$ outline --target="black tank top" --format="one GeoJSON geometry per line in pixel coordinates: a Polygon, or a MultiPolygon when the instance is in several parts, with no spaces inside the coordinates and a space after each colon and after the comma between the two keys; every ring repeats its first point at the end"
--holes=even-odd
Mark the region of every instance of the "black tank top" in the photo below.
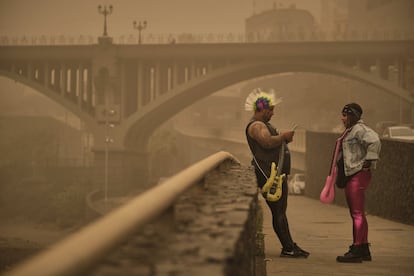
{"type": "MultiPolygon", "coordinates": [[[[267,149],[263,147],[255,140],[248,135],[248,129],[250,125],[254,122],[259,120],[251,120],[248,124],[245,131],[248,144],[252,153],[256,159],[258,164],[266,175],[268,178],[270,174],[271,164],[272,162],[278,163],[281,146],[275,148],[267,149]]],[[[282,173],[290,174],[291,163],[290,152],[287,145],[285,145],[284,159],[282,173]]],[[[275,128],[268,122],[264,124],[266,125],[271,135],[276,137],[279,133],[276,128],[275,128]]],[[[252,165],[257,168],[257,165],[253,158],[252,165]]]]}

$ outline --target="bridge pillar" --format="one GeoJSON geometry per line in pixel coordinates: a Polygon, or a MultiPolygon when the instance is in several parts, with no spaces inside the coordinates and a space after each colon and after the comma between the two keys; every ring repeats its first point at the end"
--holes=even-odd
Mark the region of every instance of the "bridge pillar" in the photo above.
{"type": "Polygon", "coordinates": [[[124,150],[95,150],[94,155],[95,178],[97,187],[105,191],[108,197],[120,195],[128,193],[132,191],[143,190],[149,187],[148,174],[148,154],[144,153],[140,153],[124,150]]]}

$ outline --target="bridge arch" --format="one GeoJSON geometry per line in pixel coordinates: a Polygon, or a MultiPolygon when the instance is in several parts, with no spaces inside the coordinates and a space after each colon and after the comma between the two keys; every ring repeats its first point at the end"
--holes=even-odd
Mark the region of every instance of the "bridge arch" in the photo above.
{"type": "Polygon", "coordinates": [[[338,76],[362,82],[380,89],[388,93],[398,96],[410,103],[414,103],[414,98],[410,96],[409,92],[381,79],[370,73],[350,68],[340,64],[335,64],[327,62],[303,61],[290,61],[276,60],[278,61],[254,62],[250,62],[242,63],[213,71],[203,76],[178,87],[170,91],[149,104],[128,118],[125,126],[126,132],[124,144],[127,147],[138,145],[146,145],[148,138],[157,127],[187,106],[224,88],[239,82],[267,75],[291,72],[297,72],[320,73],[338,76]]]}
{"type": "Polygon", "coordinates": [[[95,118],[88,114],[80,110],[80,109],[76,103],[67,100],[59,94],[40,83],[36,82],[35,80],[31,80],[24,76],[18,74],[7,72],[3,70],[0,70],[0,75],[10,79],[11,80],[19,82],[31,88],[50,99],[72,113],[83,121],[87,127],[91,129],[95,128],[97,124],[95,118]]]}

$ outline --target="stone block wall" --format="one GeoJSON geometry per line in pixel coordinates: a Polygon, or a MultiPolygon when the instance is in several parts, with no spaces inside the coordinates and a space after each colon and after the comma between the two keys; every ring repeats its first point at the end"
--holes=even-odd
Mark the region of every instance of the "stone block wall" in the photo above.
{"type": "Polygon", "coordinates": [[[381,159],[374,173],[373,180],[369,188],[367,200],[367,208],[370,213],[393,220],[409,224],[414,224],[414,142],[410,143],[383,139],[382,142],[381,159]]]}

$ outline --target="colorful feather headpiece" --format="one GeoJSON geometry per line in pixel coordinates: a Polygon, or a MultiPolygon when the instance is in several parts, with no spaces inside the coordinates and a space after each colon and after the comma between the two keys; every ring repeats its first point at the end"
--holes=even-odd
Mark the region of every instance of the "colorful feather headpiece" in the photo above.
{"type": "Polygon", "coordinates": [[[250,111],[256,111],[264,109],[268,109],[269,107],[274,106],[278,104],[283,100],[279,99],[281,98],[277,99],[273,91],[269,92],[265,92],[263,91],[259,88],[257,88],[252,91],[247,97],[245,103],[245,110],[250,111]]]}

